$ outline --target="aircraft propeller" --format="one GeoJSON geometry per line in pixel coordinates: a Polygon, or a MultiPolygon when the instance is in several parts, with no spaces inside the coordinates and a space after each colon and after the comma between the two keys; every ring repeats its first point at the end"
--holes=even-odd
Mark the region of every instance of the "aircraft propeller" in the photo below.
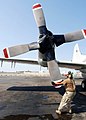
{"type": "MultiPolygon", "coordinates": [[[[47,62],[47,64],[51,78],[53,84],[55,85],[56,82],[61,82],[62,80],[61,74],[57,63],[55,59],[55,54],[54,49],[56,44],[57,47],[60,45],[67,42],[71,42],[76,40],[80,40],[86,38],[86,30],[83,30],[85,29],[75,32],[69,33],[62,35],[53,35],[52,32],[49,31],[46,26],[46,23],[42,7],[39,3],[35,4],[34,4],[32,8],[33,9],[33,13],[35,20],[36,23],[39,30],[39,40],[38,42],[34,42],[29,44],[19,45],[11,47],[6,48],[3,50],[4,54],[5,57],[7,58],[19,55],[32,50],[37,50],[38,48],[39,54],[39,59],[41,59],[47,62]]],[[[55,87],[60,87],[58,86],[57,86],[55,87]]]]}

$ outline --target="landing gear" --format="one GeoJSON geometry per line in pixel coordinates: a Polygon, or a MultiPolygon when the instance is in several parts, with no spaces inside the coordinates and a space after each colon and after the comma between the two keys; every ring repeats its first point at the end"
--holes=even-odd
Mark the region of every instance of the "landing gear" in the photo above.
{"type": "Polygon", "coordinates": [[[86,80],[83,80],[81,84],[82,89],[85,90],[86,90],[86,80]]]}

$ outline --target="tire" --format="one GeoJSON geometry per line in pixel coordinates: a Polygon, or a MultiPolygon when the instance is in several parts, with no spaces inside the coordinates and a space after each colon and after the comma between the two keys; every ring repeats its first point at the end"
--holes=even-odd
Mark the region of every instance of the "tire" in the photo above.
{"type": "Polygon", "coordinates": [[[81,86],[83,90],[86,90],[86,80],[84,80],[83,82],[82,80],[81,86]]]}

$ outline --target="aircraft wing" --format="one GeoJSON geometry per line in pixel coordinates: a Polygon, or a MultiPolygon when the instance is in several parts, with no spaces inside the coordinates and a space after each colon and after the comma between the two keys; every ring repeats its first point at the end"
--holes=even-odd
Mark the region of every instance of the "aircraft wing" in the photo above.
{"type": "Polygon", "coordinates": [[[10,59],[4,58],[0,58],[1,64],[2,67],[3,62],[9,62],[16,63],[29,64],[38,65],[38,61],[36,60],[23,59],[17,59],[19,58],[13,59],[15,58],[12,59],[8,58],[10,59]]]}
{"type": "Polygon", "coordinates": [[[73,69],[78,70],[85,68],[86,68],[86,64],[80,63],[74,63],[71,61],[57,61],[57,62],[59,66],[60,67],[73,69]]]}
{"type": "MultiPolygon", "coordinates": [[[[86,64],[80,63],[82,64],[78,63],[74,63],[71,61],[57,61],[59,67],[68,68],[78,70],[85,68],[86,68],[86,64]]],[[[6,58],[0,58],[1,63],[1,67],[3,62],[8,62],[17,63],[28,64],[39,65],[38,61],[34,59],[33,60],[27,59],[23,59],[15,58],[17,59],[13,58],[9,59],[11,58],[8,59],[6,58]]],[[[46,65],[46,67],[47,67],[47,66],[46,65]]]]}

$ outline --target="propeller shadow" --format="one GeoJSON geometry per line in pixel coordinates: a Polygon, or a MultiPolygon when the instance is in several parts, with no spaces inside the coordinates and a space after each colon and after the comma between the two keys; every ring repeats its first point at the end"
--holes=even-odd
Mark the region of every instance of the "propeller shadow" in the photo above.
{"type": "Polygon", "coordinates": [[[54,118],[51,114],[39,115],[25,115],[19,114],[21,115],[13,115],[7,116],[1,120],[28,120],[29,119],[34,120],[32,119],[36,120],[34,119],[43,120],[47,119],[50,120],[56,120],[58,119],[54,119],[54,118]]]}
{"type": "Polygon", "coordinates": [[[36,115],[26,115],[22,114],[24,115],[20,114],[18,115],[13,115],[7,116],[2,119],[0,119],[1,120],[28,120],[29,119],[34,120],[32,119],[36,120],[34,119],[43,120],[71,120],[72,119],[72,115],[65,115],[65,114],[61,116],[57,116],[57,118],[54,118],[52,115],[52,114],[36,115]]]}
{"type": "Polygon", "coordinates": [[[52,86],[14,86],[9,88],[6,90],[11,91],[32,91],[45,92],[57,92],[57,91],[62,95],[63,95],[65,91],[64,88],[65,87],[62,87],[58,89],[52,86]]]}
{"type": "Polygon", "coordinates": [[[73,112],[77,114],[81,113],[82,111],[82,113],[85,112],[86,112],[86,94],[85,94],[78,92],[77,92],[75,97],[73,101],[73,105],[75,105],[71,108],[73,108],[73,112]]]}
{"type": "MultiPolygon", "coordinates": [[[[44,92],[42,91],[49,92],[58,92],[56,91],[64,93],[65,91],[64,87],[58,88],[53,87],[55,86],[13,86],[11,87],[10,87],[6,90],[13,91],[37,91],[44,92]]],[[[76,91],[79,92],[85,92],[81,87],[81,85],[76,85],[76,91]]]]}

